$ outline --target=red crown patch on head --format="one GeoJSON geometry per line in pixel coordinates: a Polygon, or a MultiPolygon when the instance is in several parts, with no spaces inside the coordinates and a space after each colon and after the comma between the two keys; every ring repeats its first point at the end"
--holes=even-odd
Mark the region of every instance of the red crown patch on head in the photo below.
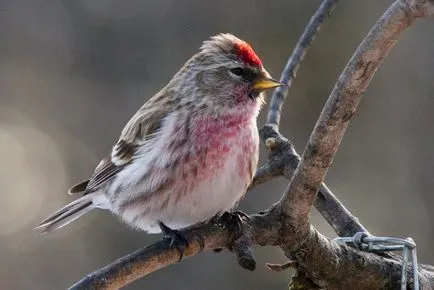
{"type": "Polygon", "coordinates": [[[235,43],[235,47],[236,53],[239,56],[242,61],[248,64],[259,67],[263,65],[260,59],[257,55],[253,50],[249,44],[243,41],[235,43]]]}

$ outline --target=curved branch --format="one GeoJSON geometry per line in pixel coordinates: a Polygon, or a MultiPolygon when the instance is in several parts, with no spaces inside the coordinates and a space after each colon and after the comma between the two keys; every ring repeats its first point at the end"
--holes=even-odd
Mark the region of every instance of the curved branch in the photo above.
{"type": "MultiPolygon", "coordinates": [[[[323,276],[315,277],[310,274],[307,278],[317,283],[323,283],[331,289],[337,288],[333,283],[339,283],[339,289],[347,289],[351,285],[353,289],[379,289],[378,284],[393,290],[395,283],[399,282],[401,269],[399,260],[385,259],[375,254],[357,251],[357,250],[335,244],[311,227],[306,242],[295,252],[285,253],[294,257],[299,271],[304,271],[306,260],[315,262],[311,270],[324,275],[330,275],[330,281],[320,282],[323,276]]],[[[237,254],[239,263],[243,263],[243,258],[251,255],[251,244],[266,245],[284,245],[285,241],[280,238],[282,231],[279,210],[273,209],[265,213],[250,216],[249,220],[243,224],[251,230],[247,241],[245,236],[238,236],[236,229],[214,222],[210,222],[182,231],[182,235],[186,237],[189,243],[184,254],[185,258],[193,256],[205,250],[224,248],[229,248],[237,254]]],[[[69,288],[70,290],[87,289],[119,289],[144,276],[170,265],[177,263],[179,259],[179,252],[173,247],[169,247],[165,241],[160,241],[124,257],[86,276],[69,288]]],[[[426,286],[434,282],[434,274],[431,268],[421,267],[420,272],[422,285],[426,286]]]]}
{"type": "MultiPolygon", "coordinates": [[[[205,250],[226,248],[230,249],[237,255],[240,265],[252,271],[251,244],[266,245],[278,245],[280,224],[278,218],[278,213],[275,209],[265,213],[253,215],[249,217],[248,221],[243,223],[244,227],[248,228],[248,234],[244,232],[240,233],[238,228],[229,226],[223,221],[212,221],[191,227],[182,231],[182,235],[187,239],[188,243],[184,253],[183,258],[187,258],[200,253],[205,250]]],[[[174,247],[169,246],[167,242],[162,240],[123,257],[100,269],[92,273],[87,275],[69,288],[70,290],[87,289],[118,289],[140,278],[167,266],[172,264],[176,264],[179,260],[179,251],[174,247]]]]}
{"type": "MultiPolygon", "coordinates": [[[[341,285],[354,285],[353,275],[345,276],[333,271],[341,268],[337,267],[335,258],[338,251],[319,242],[321,236],[318,232],[312,238],[312,232],[309,220],[309,213],[321,185],[337,151],[343,136],[362,96],[379,66],[405,30],[411,26],[418,17],[434,16],[434,0],[398,0],[390,6],[364,39],[340,76],[318,120],[305,149],[299,165],[296,170],[280,203],[282,215],[287,217],[282,226],[292,233],[282,247],[288,257],[297,261],[299,265],[311,278],[331,282],[339,280],[339,285],[330,286],[330,288],[347,288],[341,285]],[[321,262],[315,258],[322,256],[321,262]]],[[[399,277],[377,271],[376,275],[367,279],[375,282],[365,286],[361,289],[394,288],[393,282],[399,281],[399,277]],[[383,283],[388,280],[388,284],[383,283]]],[[[432,276],[428,279],[421,274],[421,281],[429,290],[432,276]]],[[[363,263],[358,265],[357,271],[366,270],[368,265],[363,263]]],[[[358,261],[352,261],[356,266],[358,261]]],[[[388,270],[393,266],[389,265],[388,270]]]]}
{"type": "Polygon", "coordinates": [[[294,50],[289,59],[282,73],[280,81],[288,86],[284,86],[278,87],[274,92],[271,99],[266,124],[272,125],[277,129],[279,126],[282,107],[287,95],[288,91],[291,86],[300,65],[309,47],[315,38],[321,26],[332,12],[336,3],[339,0],[324,0],[316,12],[311,18],[302,35],[296,45],[294,50]]]}
{"type": "MultiPolygon", "coordinates": [[[[109,265],[87,275],[69,288],[70,290],[81,289],[118,289],[134,281],[139,278],[158,270],[169,265],[177,263],[179,259],[179,253],[177,249],[171,246],[163,240],[141,249],[140,249],[113,262],[109,265]]],[[[218,228],[214,228],[204,227],[196,230],[196,235],[202,235],[204,242],[204,250],[222,247],[227,247],[229,232],[218,228]]],[[[191,236],[187,237],[187,233],[184,231],[185,236],[188,241],[189,245],[185,250],[184,257],[185,258],[198,254],[202,251],[199,240],[191,236]]]]}
{"type": "MultiPolygon", "coordinates": [[[[300,158],[290,141],[282,136],[272,125],[266,125],[261,128],[260,133],[261,138],[264,142],[269,152],[267,163],[258,170],[250,188],[272,179],[278,176],[283,176],[289,180],[293,177],[295,171],[300,161],[300,158]]],[[[324,218],[339,236],[352,236],[358,232],[368,232],[358,220],[355,216],[354,217],[324,183],[322,183],[314,204],[317,209],[324,218]]]]}
{"type": "MultiPolygon", "coordinates": [[[[186,258],[199,253],[204,249],[229,248],[237,254],[238,260],[251,259],[250,243],[262,245],[279,245],[288,257],[296,261],[299,271],[303,273],[317,285],[330,288],[376,289],[385,287],[394,288],[400,277],[399,261],[384,258],[371,253],[365,253],[343,246],[338,246],[319,233],[309,224],[308,215],[318,190],[338,148],[349,121],[354,113],[363,93],[381,62],[396,42],[399,36],[414,22],[415,18],[434,15],[434,0],[402,0],[394,3],[381,18],[362,43],[340,77],[318,121],[307,145],[300,163],[281,201],[266,213],[251,216],[245,223],[249,232],[239,235],[234,229],[211,222],[181,231],[190,243],[185,252],[186,258]]],[[[138,278],[178,261],[179,257],[176,249],[168,247],[161,241],[121,259],[110,265],[89,275],[74,285],[71,289],[109,289],[122,287],[138,278]]],[[[421,284],[424,289],[433,289],[434,274],[425,266],[420,272],[421,284]]],[[[277,127],[278,118],[273,127],[277,127]]]]}
{"type": "MultiPolygon", "coordinates": [[[[266,124],[261,130],[261,138],[264,143],[278,133],[282,107],[300,65],[308,49],[318,33],[321,26],[332,13],[337,0],[324,0],[311,18],[288,61],[282,73],[280,81],[288,86],[278,87],[274,92],[271,99],[266,124]],[[274,133],[269,133],[274,130],[274,133]]],[[[323,183],[320,189],[320,199],[316,200],[315,205],[318,210],[339,236],[351,236],[358,232],[367,231],[326,186],[323,183]]],[[[286,178],[291,179],[299,161],[299,157],[292,145],[285,138],[285,142],[289,143],[290,150],[286,152],[282,150],[280,156],[269,156],[268,162],[258,170],[252,183],[250,189],[262,183],[264,183],[278,176],[284,175],[286,178]],[[296,160],[296,162],[284,162],[288,159],[296,160]]]]}
{"type": "Polygon", "coordinates": [[[308,216],[310,209],[314,202],[316,194],[320,187],[337,151],[348,124],[355,112],[358,104],[371,80],[383,60],[406,29],[419,17],[429,15],[429,8],[434,5],[432,1],[396,1],[384,14],[365,38],[349,62],[339,78],[318,120],[305,149],[300,163],[290,183],[282,200],[282,213],[298,218],[298,224],[306,226],[308,222],[308,216]]]}

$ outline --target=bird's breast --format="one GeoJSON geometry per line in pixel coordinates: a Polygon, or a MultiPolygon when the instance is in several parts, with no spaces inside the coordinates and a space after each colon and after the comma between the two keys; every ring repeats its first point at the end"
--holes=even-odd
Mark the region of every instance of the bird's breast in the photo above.
{"type": "Polygon", "coordinates": [[[188,150],[180,154],[174,177],[177,184],[176,197],[175,201],[185,200],[199,206],[205,204],[215,208],[209,210],[229,209],[241,198],[251,181],[257,165],[258,157],[258,146],[259,140],[255,120],[238,116],[215,119],[216,118],[207,117],[196,120],[191,124],[188,150]]]}
{"type": "Polygon", "coordinates": [[[143,158],[135,162],[128,173],[131,194],[126,195],[116,208],[126,221],[147,230],[152,231],[148,226],[155,225],[154,221],[159,220],[174,228],[181,228],[188,225],[205,220],[220,212],[229,210],[234,207],[243,195],[251,181],[257,165],[259,140],[255,118],[241,118],[237,116],[233,118],[227,117],[222,119],[202,118],[185,122],[173,122],[172,130],[162,131],[168,133],[154,145],[150,154],[145,154],[143,158]],[[137,180],[132,187],[131,180],[137,180]],[[142,176],[137,179],[133,176],[142,176]]]}

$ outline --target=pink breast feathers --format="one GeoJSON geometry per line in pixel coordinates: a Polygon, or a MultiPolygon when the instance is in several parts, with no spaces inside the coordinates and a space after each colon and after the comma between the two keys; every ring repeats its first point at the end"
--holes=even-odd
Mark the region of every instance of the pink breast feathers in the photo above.
{"type": "Polygon", "coordinates": [[[225,166],[229,157],[233,161],[233,165],[240,178],[248,178],[251,174],[251,159],[255,152],[255,146],[252,135],[249,117],[237,115],[238,116],[226,116],[217,118],[209,117],[205,117],[198,119],[192,127],[191,137],[194,142],[194,148],[181,161],[181,165],[179,169],[185,183],[189,185],[187,190],[191,190],[195,185],[219,174],[221,171],[226,170],[225,166]]]}

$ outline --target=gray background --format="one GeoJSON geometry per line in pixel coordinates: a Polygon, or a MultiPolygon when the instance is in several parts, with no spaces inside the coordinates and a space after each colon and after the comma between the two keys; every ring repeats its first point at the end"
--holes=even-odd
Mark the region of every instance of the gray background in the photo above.
{"type": "MultiPolygon", "coordinates": [[[[219,32],[231,32],[251,43],[272,75],[277,78],[298,38],[320,1],[201,1],[197,0],[129,1],[112,0],[34,1],[0,0],[0,179],[1,189],[0,232],[0,289],[63,289],[85,274],[159,238],[129,229],[109,213],[96,211],[65,228],[50,235],[39,236],[31,229],[43,218],[73,198],[66,195],[67,187],[89,176],[101,157],[107,154],[128,119],[142,103],[163,86],[191,55],[197,51],[202,41],[219,32]]],[[[434,253],[431,246],[434,233],[432,226],[434,143],[434,87],[433,76],[434,20],[422,20],[415,25],[404,36],[385,61],[370,86],[350,126],[327,178],[327,184],[369,230],[378,235],[411,236],[417,241],[421,262],[434,264],[434,253]]],[[[284,109],[282,132],[292,139],[300,154],[326,99],[343,67],[366,33],[392,1],[367,0],[363,1],[350,0],[339,3],[332,19],[323,28],[301,68],[284,109]]],[[[226,251],[220,254],[205,253],[155,273],[131,285],[126,289],[287,289],[286,273],[271,273],[263,267],[265,262],[281,263],[285,260],[278,248],[258,248],[256,252],[259,268],[253,273],[240,269],[232,255],[226,251]]],[[[286,180],[276,180],[249,192],[240,207],[250,213],[264,208],[278,200],[286,184],[286,180]]],[[[313,211],[313,223],[331,238],[334,234],[317,213],[313,211]]],[[[263,112],[258,122],[263,125],[263,112]]]]}

